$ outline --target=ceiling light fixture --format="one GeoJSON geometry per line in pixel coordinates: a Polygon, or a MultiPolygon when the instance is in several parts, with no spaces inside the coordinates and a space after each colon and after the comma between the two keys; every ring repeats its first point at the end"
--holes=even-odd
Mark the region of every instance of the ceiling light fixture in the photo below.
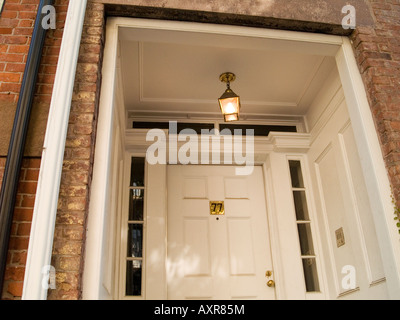
{"type": "Polygon", "coordinates": [[[230,88],[230,83],[236,79],[235,73],[227,72],[220,75],[220,81],[227,84],[227,88],[223,95],[218,99],[221,110],[224,116],[225,122],[238,121],[240,113],[240,97],[233,92],[230,88]]]}

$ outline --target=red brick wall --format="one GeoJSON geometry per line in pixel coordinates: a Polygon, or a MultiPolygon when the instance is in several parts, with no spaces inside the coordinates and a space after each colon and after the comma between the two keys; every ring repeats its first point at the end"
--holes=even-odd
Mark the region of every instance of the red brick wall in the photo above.
{"type": "MultiPolygon", "coordinates": [[[[37,11],[39,0],[7,0],[0,18],[0,108],[13,107],[17,104],[19,93],[37,11]]],[[[32,215],[41,154],[39,149],[36,158],[25,158],[21,172],[12,232],[9,250],[9,257],[6,272],[5,283],[2,294],[2,299],[20,299],[22,292],[22,284],[32,215]]],[[[57,22],[56,29],[47,31],[33,105],[33,109],[49,105],[51,97],[65,20],[69,0],[56,0],[55,5],[57,16],[57,22]]],[[[5,156],[0,161],[0,177],[2,181],[5,162],[5,156]]],[[[41,122],[41,127],[35,130],[40,131],[44,137],[45,128],[41,122]]],[[[37,127],[37,123],[31,121],[30,126],[37,127]]],[[[28,145],[30,137],[28,136],[28,145]]]]}
{"type": "MultiPolygon", "coordinates": [[[[28,52],[38,7],[40,0],[6,0],[0,19],[0,103],[17,103],[28,52]]],[[[47,32],[40,69],[37,81],[37,88],[35,98],[35,103],[44,102],[50,104],[51,96],[63,31],[68,4],[68,0],[56,0],[55,5],[57,16],[56,30],[49,29],[47,32]]]]}
{"type": "Polygon", "coordinates": [[[68,7],[68,0],[55,0],[54,6],[56,10],[56,29],[48,29],[46,35],[42,58],[37,81],[37,85],[35,97],[38,104],[40,102],[50,104],[53,87],[61,44],[66,15],[68,7]]]}
{"type": "Polygon", "coordinates": [[[26,61],[28,51],[39,2],[36,0],[6,0],[0,19],[0,102],[9,102],[16,103],[18,100],[19,92],[26,61]]]}
{"type": "MultiPolygon", "coordinates": [[[[7,0],[0,18],[0,106],[3,108],[10,108],[16,105],[18,98],[27,56],[39,1],[25,0],[7,0]]],[[[33,207],[34,197],[36,189],[36,173],[33,177],[31,170],[38,171],[37,161],[24,160],[16,203],[8,256],[5,278],[4,287],[1,295],[3,299],[20,299],[22,292],[22,286],[25,268],[26,258],[33,207]],[[29,175],[26,175],[29,169],[29,175]]],[[[0,182],[2,181],[6,159],[0,157],[0,182]]]]}
{"type": "MultiPolygon", "coordinates": [[[[22,291],[25,269],[30,230],[31,226],[34,204],[40,165],[40,159],[30,158],[23,161],[18,189],[9,246],[7,265],[6,269],[2,294],[2,299],[20,299],[22,295],[22,291]]],[[[0,158],[0,172],[4,172],[5,158],[0,158]]]]}
{"type": "Polygon", "coordinates": [[[356,58],[366,87],[371,108],[382,147],[383,154],[389,174],[395,198],[400,206],[400,0],[370,0],[373,12],[376,18],[376,28],[369,27],[359,28],[355,31],[351,38],[353,42],[356,58]]]}

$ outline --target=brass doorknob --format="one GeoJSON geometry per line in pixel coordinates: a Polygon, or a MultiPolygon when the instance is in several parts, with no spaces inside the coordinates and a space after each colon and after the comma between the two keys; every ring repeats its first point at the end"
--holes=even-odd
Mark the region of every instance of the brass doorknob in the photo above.
{"type": "MultiPolygon", "coordinates": [[[[270,287],[275,287],[275,283],[274,280],[271,279],[267,282],[267,286],[270,287]]],[[[272,271],[268,270],[265,275],[267,278],[271,278],[273,273],[272,271]]]]}

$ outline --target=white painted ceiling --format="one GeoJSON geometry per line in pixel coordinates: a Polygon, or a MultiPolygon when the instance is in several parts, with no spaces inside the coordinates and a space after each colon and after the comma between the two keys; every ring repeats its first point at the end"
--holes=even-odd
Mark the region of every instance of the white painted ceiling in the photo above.
{"type": "Polygon", "coordinates": [[[241,97],[243,115],[305,115],[314,98],[321,88],[326,78],[335,66],[335,59],[317,45],[305,47],[296,46],[283,40],[269,40],[238,36],[158,30],[148,30],[126,29],[120,33],[120,63],[122,76],[123,96],[126,110],[149,114],[170,112],[183,115],[206,114],[220,114],[217,100],[227,87],[219,81],[220,74],[228,71],[236,74],[237,78],[231,85],[232,90],[241,97]]]}

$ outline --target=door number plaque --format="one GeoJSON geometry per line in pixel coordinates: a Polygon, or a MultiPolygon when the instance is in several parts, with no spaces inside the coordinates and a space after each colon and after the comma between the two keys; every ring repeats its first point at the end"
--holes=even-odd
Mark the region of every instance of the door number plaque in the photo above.
{"type": "Polygon", "coordinates": [[[224,205],[224,201],[210,201],[210,215],[225,215],[224,205]]]}

